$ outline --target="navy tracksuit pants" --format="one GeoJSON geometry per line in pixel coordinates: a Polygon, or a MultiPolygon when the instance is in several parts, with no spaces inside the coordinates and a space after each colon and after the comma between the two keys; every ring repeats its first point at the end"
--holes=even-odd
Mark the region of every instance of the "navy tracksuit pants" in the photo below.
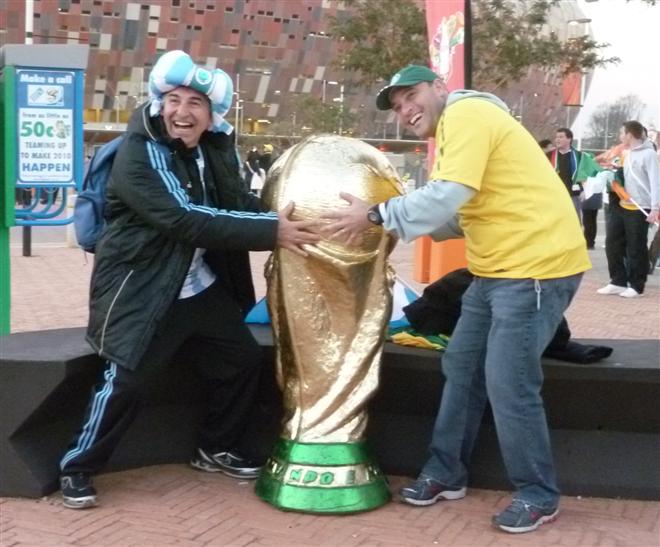
{"type": "Polygon", "coordinates": [[[213,453],[234,447],[244,431],[253,405],[259,381],[261,349],[245,324],[238,306],[217,281],[210,287],[195,296],[176,301],[170,308],[137,369],[131,370],[108,361],[102,382],[94,388],[86,413],[82,429],[76,434],[60,464],[62,474],[83,472],[93,474],[102,468],[132,422],[151,374],[166,374],[169,366],[194,366],[202,376],[207,390],[208,410],[200,425],[198,446],[213,453]],[[186,362],[170,363],[173,356],[185,344],[187,357],[186,362]]]}

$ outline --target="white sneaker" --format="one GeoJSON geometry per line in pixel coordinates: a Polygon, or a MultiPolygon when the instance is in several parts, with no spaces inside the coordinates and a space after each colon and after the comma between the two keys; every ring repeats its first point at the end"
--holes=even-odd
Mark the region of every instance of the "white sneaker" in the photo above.
{"type": "Polygon", "coordinates": [[[599,294],[608,295],[620,295],[629,289],[626,287],[609,284],[595,291],[599,294]]]}
{"type": "Polygon", "coordinates": [[[626,288],[623,292],[619,293],[619,296],[626,298],[636,298],[641,297],[644,295],[642,293],[638,293],[635,289],[631,288],[626,288]]]}

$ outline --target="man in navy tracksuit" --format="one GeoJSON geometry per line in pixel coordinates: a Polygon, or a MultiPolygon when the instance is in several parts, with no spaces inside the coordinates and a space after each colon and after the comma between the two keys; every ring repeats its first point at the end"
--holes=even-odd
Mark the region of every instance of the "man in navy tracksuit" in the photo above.
{"type": "Polygon", "coordinates": [[[279,246],[304,254],[303,245],[319,240],[310,230],[313,222],[289,220],[292,204],[279,213],[264,212],[258,199],[243,189],[231,126],[223,118],[230,107],[233,88],[229,76],[219,69],[210,70],[197,66],[183,51],[172,51],[160,57],[150,76],[150,100],[133,114],[125,140],[117,152],[107,190],[108,227],[97,244],[90,293],[90,313],[86,339],[107,363],[103,379],[90,400],[83,425],[60,462],[64,506],[80,509],[96,505],[96,493],[90,477],[101,469],[135,416],[147,370],[163,370],[184,342],[194,349],[194,363],[209,390],[208,412],[200,425],[198,447],[190,463],[196,468],[242,478],[257,478],[260,467],[235,450],[253,402],[259,377],[260,348],[242,319],[255,301],[247,251],[269,250],[279,246]]]}

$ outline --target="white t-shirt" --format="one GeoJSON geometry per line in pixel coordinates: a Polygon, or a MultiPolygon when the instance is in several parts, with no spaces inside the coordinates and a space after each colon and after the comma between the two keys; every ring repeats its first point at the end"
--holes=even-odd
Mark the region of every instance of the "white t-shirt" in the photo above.
{"type": "MultiPolygon", "coordinates": [[[[203,256],[207,249],[197,248],[194,254],[187,274],[178,297],[180,299],[185,299],[200,293],[211,285],[216,280],[216,276],[207,263],[204,261],[203,256]]],[[[203,190],[203,201],[206,206],[208,203],[204,174],[205,163],[201,148],[198,147],[198,157],[196,160],[199,172],[203,190]]]]}

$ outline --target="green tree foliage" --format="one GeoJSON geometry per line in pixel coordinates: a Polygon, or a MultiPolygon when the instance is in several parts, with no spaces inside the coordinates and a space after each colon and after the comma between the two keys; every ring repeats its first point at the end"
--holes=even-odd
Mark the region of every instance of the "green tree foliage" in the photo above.
{"type": "MultiPolygon", "coordinates": [[[[587,36],[562,42],[554,32],[548,30],[547,25],[550,9],[560,0],[472,0],[473,87],[494,90],[524,77],[530,67],[559,68],[565,74],[615,62],[619,59],[601,57],[602,51],[607,45],[593,40],[587,36]]],[[[371,84],[387,78],[403,66],[410,63],[428,64],[427,34],[424,13],[413,0],[346,0],[346,4],[353,8],[352,15],[333,19],[331,26],[332,35],[346,45],[338,61],[339,67],[358,73],[362,84],[371,84]]]]}
{"type": "Polygon", "coordinates": [[[340,18],[331,18],[330,25],[331,33],[346,45],[337,63],[340,68],[358,73],[359,82],[366,85],[388,78],[402,66],[412,63],[428,64],[428,55],[425,18],[423,12],[410,0],[345,0],[345,4],[353,10],[349,13],[345,11],[340,18]]]}
{"type": "Polygon", "coordinates": [[[307,95],[301,95],[292,101],[292,114],[290,118],[278,120],[271,128],[271,132],[275,134],[285,134],[303,136],[312,133],[337,133],[341,130],[343,134],[350,134],[355,126],[357,117],[347,109],[343,109],[339,103],[330,101],[324,103],[318,98],[307,95]]]}
{"type": "Polygon", "coordinates": [[[559,68],[564,75],[619,61],[615,57],[605,58],[600,55],[607,44],[597,42],[588,36],[583,36],[561,41],[555,32],[546,27],[552,5],[557,4],[557,0],[520,0],[514,3],[507,0],[473,0],[473,79],[477,88],[496,90],[505,86],[512,81],[518,81],[524,77],[530,67],[559,68]]]}

